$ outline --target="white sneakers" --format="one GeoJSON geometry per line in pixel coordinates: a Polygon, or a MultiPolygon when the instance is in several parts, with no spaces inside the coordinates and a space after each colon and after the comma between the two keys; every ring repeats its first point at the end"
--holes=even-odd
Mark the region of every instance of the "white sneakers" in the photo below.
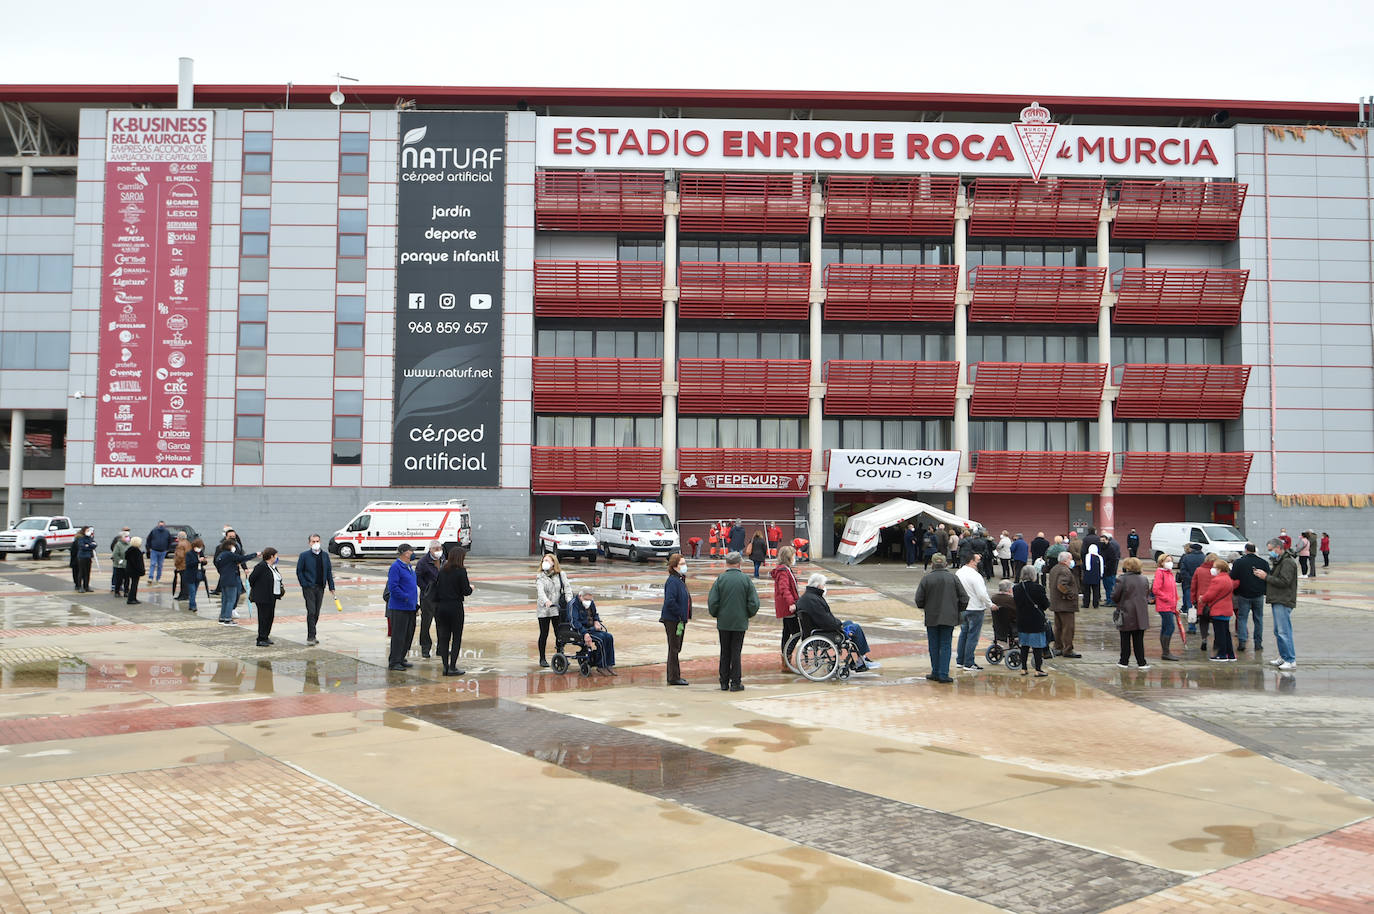
{"type": "Polygon", "coordinates": [[[1277,668],[1281,671],[1291,671],[1296,669],[1296,662],[1281,662],[1277,668]]]}
{"type": "Polygon", "coordinates": [[[881,668],[881,664],[877,661],[873,660],[866,660],[864,662],[868,669],[872,670],[881,668]]]}

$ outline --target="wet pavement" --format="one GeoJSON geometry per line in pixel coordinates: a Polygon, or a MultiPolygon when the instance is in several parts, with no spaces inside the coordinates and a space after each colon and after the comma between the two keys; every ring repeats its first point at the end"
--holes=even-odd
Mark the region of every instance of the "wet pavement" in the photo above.
{"type": "Polygon", "coordinates": [[[1251,651],[1234,664],[1209,663],[1193,643],[1180,664],[1160,663],[1157,638],[1146,638],[1151,670],[1120,670],[1107,608],[1079,615],[1080,660],[1056,659],[1044,680],[997,667],[932,684],[919,614],[910,601],[921,572],[883,563],[828,568],[835,614],[862,622],[882,668],[839,682],[811,683],[780,669],[769,578],[758,581],[763,607],[745,641],[745,692],[721,693],[716,686],[716,638],[704,604],[718,564],[695,561],[691,585],[697,610],[682,657],[688,689],[664,685],[661,568],[617,562],[567,567],[575,583],[590,583],[616,641],[619,677],[560,675],[538,668],[531,560],[474,559],[460,678],[417,656],[406,673],[387,671],[382,562],[337,563],[342,612],[325,605],[318,647],[304,644],[304,612],[292,589],[278,610],[271,648],[255,647],[255,619],[219,626],[217,598],[192,615],[160,585],[146,587],[133,607],[108,593],[73,594],[65,562],[10,561],[0,566],[0,911],[302,910],[639,911],[650,905],[671,910],[1121,912],[1374,910],[1374,677],[1374,648],[1362,634],[1374,610],[1374,565],[1340,566],[1304,587],[1294,619],[1299,669],[1280,674],[1251,651]]]}

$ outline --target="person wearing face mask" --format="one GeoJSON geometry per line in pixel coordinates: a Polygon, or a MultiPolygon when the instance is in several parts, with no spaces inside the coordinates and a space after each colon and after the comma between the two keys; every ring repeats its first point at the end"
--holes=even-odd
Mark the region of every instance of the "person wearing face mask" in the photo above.
{"type": "Polygon", "coordinates": [[[1172,638],[1179,619],[1178,589],[1174,571],[1175,562],[1172,556],[1163,553],[1159,558],[1158,565],[1151,586],[1151,591],[1160,620],[1161,659],[1165,661],[1179,661],[1179,657],[1172,654],[1170,650],[1172,638]]]}
{"type": "Polygon", "coordinates": [[[413,549],[409,544],[401,544],[398,548],[397,557],[388,570],[387,584],[384,593],[388,595],[387,608],[387,618],[391,634],[388,671],[404,671],[413,665],[406,658],[412,643],[419,598],[414,572],[411,564],[413,549]]]}
{"type": "Polygon", "coordinates": [[[206,567],[208,560],[205,554],[205,544],[203,539],[198,538],[191,543],[191,547],[186,556],[185,567],[183,574],[183,584],[185,588],[188,600],[188,610],[193,613],[197,612],[196,598],[199,587],[206,578],[206,567]]]}
{"type": "MultiPolygon", "coordinates": [[[[690,683],[681,676],[679,658],[685,634],[685,626],[690,621],[692,612],[692,597],[686,584],[687,562],[680,553],[673,553],[667,561],[668,575],[664,589],[664,598],[659,621],[664,625],[668,651],[666,668],[667,684],[671,686],[685,686],[690,683]]],[[[780,553],[789,551],[790,547],[783,547],[780,553]]],[[[774,574],[776,580],[776,567],[774,574]]]]}
{"type": "Polygon", "coordinates": [[[124,555],[125,563],[125,575],[127,599],[126,603],[131,605],[138,604],[137,594],[140,579],[146,574],[146,568],[144,554],[142,550],[143,540],[139,537],[131,537],[124,555]]]}
{"type": "Polygon", "coordinates": [[[260,647],[271,646],[270,634],[274,619],[276,602],[284,595],[284,582],[277,568],[278,552],[275,548],[269,546],[263,550],[260,561],[253,569],[249,576],[249,599],[258,611],[258,628],[256,645],[260,647]]]}
{"type": "Polygon", "coordinates": [[[219,574],[221,605],[219,623],[226,625],[235,625],[234,619],[239,617],[235,609],[242,594],[242,580],[241,571],[251,559],[258,558],[256,554],[246,556],[238,549],[235,541],[229,537],[216,546],[213,562],[219,574]]]}
{"type": "Polygon", "coordinates": [[[1271,606],[1274,633],[1280,655],[1278,659],[1269,661],[1285,673],[1296,669],[1296,653],[1290,614],[1295,610],[1298,584],[1298,570],[1296,560],[1290,549],[1286,549],[1278,538],[1268,540],[1267,550],[1271,565],[1268,571],[1256,570],[1254,574],[1266,583],[1266,602],[1271,606]]]}
{"type": "Polygon", "coordinates": [[[536,612],[539,630],[538,647],[540,668],[547,668],[546,648],[550,630],[557,618],[566,615],[566,609],[570,600],[575,595],[569,578],[562,570],[557,557],[553,555],[545,555],[542,560],[540,573],[536,576],[536,612]]]}
{"type": "Polygon", "coordinates": [[[97,545],[93,535],[93,529],[88,526],[83,527],[71,551],[74,568],[74,582],[77,592],[91,593],[90,582],[90,574],[91,566],[96,554],[97,545]]]}
{"type": "Polygon", "coordinates": [[[117,596],[124,596],[126,592],[126,564],[125,559],[131,534],[126,526],[115,538],[111,546],[112,575],[111,592],[117,596]]]}
{"type": "Polygon", "coordinates": [[[1246,651],[1250,633],[1249,628],[1252,618],[1254,625],[1254,648],[1257,653],[1263,650],[1263,611],[1266,583],[1257,575],[1257,571],[1267,571],[1269,565],[1258,555],[1255,543],[1247,543],[1243,554],[1231,565],[1230,576],[1238,582],[1237,590],[1232,599],[1236,612],[1238,651],[1246,651]]]}
{"type": "Polygon", "coordinates": [[[1055,640],[1061,655],[1066,658],[1079,658],[1083,655],[1074,651],[1074,638],[1076,626],[1076,614],[1079,608],[1079,586],[1074,571],[1075,562],[1072,552],[1063,549],[1058,555],[1058,559],[1048,574],[1047,590],[1054,618],[1055,640]]]}
{"type": "Polygon", "coordinates": [[[1232,662],[1236,660],[1231,633],[1231,620],[1234,615],[1233,594],[1240,583],[1229,575],[1230,565],[1218,557],[1209,570],[1210,580],[1204,582],[1200,603],[1206,606],[1211,624],[1216,654],[1208,659],[1221,662],[1232,662]]]}
{"type": "Polygon", "coordinates": [[[307,631],[307,646],[318,645],[317,628],[324,592],[327,587],[332,596],[335,592],[335,585],[332,573],[332,564],[328,553],[323,549],[320,534],[311,534],[308,539],[308,549],[299,554],[296,571],[297,580],[305,603],[307,631]]]}
{"type": "Polygon", "coordinates": [[[422,659],[430,659],[433,643],[430,633],[431,625],[435,611],[435,604],[431,588],[438,576],[440,568],[444,561],[444,553],[441,543],[436,540],[431,542],[425,554],[416,562],[415,569],[417,585],[420,594],[419,641],[422,659]]]}

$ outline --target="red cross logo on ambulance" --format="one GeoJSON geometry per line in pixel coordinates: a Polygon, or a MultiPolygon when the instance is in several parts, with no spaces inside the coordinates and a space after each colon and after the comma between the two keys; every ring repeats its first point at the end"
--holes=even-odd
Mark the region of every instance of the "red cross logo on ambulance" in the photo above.
{"type": "Polygon", "coordinates": [[[1036,101],[1020,111],[1020,122],[1014,125],[1018,137],[1034,180],[1038,181],[1044,165],[1048,157],[1058,125],[1051,121],[1050,111],[1036,101]]]}

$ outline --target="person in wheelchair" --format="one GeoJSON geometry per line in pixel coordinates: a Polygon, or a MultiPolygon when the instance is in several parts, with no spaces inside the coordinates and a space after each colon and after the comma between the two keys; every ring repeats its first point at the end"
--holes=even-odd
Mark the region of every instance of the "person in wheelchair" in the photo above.
{"type": "MultiPolygon", "coordinates": [[[[804,639],[819,632],[830,635],[839,642],[846,640],[852,642],[858,656],[853,658],[856,672],[880,668],[881,664],[869,658],[869,647],[864,632],[857,622],[849,621],[842,622],[833,615],[824,596],[828,579],[825,574],[817,572],[809,576],[805,590],[796,603],[796,613],[800,621],[801,637],[804,639]]],[[[842,653],[841,663],[851,659],[842,653]]]]}
{"type": "Polygon", "coordinates": [[[583,586],[567,608],[567,623],[578,638],[588,650],[594,652],[597,672],[601,676],[616,676],[613,636],[605,627],[599,616],[590,588],[583,586]]]}

